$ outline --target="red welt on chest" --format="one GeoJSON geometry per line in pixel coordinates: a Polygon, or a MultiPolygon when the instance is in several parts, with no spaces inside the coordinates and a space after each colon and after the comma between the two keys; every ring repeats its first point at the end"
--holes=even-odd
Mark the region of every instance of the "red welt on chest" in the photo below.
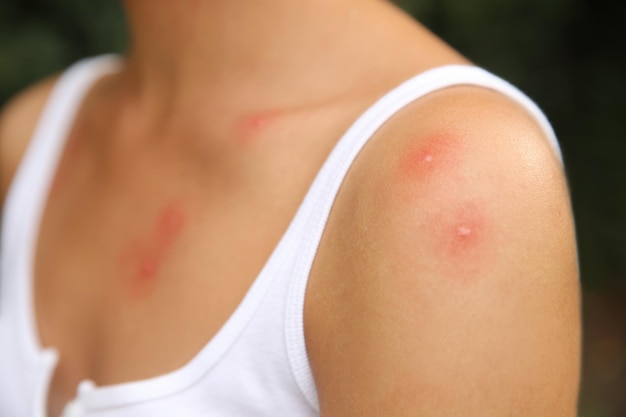
{"type": "Polygon", "coordinates": [[[149,233],[135,240],[120,256],[120,263],[124,271],[124,277],[130,272],[130,296],[135,299],[148,295],[156,284],[163,266],[170,256],[173,248],[183,231],[185,224],[185,214],[177,204],[172,204],[162,209],[158,215],[149,233]]]}

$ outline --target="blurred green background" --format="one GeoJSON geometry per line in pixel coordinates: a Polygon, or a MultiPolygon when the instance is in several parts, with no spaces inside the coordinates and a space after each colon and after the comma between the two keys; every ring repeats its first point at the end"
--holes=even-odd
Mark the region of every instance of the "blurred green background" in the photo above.
{"type": "MultiPolygon", "coordinates": [[[[396,0],[398,4],[476,63],[509,80],[524,90],[545,110],[559,136],[564,154],[576,216],[582,279],[584,290],[584,362],[580,417],[626,417],[626,130],[623,125],[626,118],[626,34],[623,28],[626,15],[626,1],[599,0],[396,0]]],[[[57,0],[53,2],[41,0],[3,0],[0,6],[0,107],[17,92],[36,80],[58,71],[80,58],[101,53],[123,51],[127,38],[119,2],[110,0],[57,0]]]]}

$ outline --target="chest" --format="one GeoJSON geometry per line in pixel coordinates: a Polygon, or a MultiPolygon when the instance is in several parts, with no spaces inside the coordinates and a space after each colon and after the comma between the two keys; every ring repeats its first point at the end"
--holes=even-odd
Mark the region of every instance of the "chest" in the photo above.
{"type": "Polygon", "coordinates": [[[209,342],[236,309],[284,233],[332,143],[323,146],[304,164],[297,159],[290,163],[276,163],[281,168],[258,176],[253,188],[247,186],[244,179],[224,173],[203,176],[193,167],[194,161],[168,157],[169,152],[157,152],[125,169],[123,164],[113,170],[102,170],[100,162],[87,151],[74,157],[67,150],[59,165],[38,232],[32,280],[36,331],[42,344],[60,351],[60,360],[50,386],[50,408],[58,410],[75,392],[77,384],[84,379],[93,379],[100,385],[111,385],[158,376],[181,368],[209,342]]]}
{"type": "Polygon", "coordinates": [[[87,376],[104,385],[155,376],[181,366],[212,337],[240,301],[286,224],[270,220],[276,215],[270,207],[259,207],[258,217],[267,219],[256,227],[249,219],[256,217],[246,209],[247,204],[214,204],[191,192],[184,182],[174,181],[160,189],[139,191],[130,186],[107,190],[107,185],[93,181],[72,195],[52,197],[41,226],[34,271],[34,301],[37,325],[43,345],[56,347],[61,353],[58,378],[66,380],[69,385],[87,376]]]}
{"type": "Polygon", "coordinates": [[[98,129],[91,129],[78,118],[55,170],[41,220],[35,233],[32,285],[33,329],[42,345],[55,348],[61,356],[48,389],[50,414],[57,416],[80,382],[91,378],[99,387],[143,380],[179,370],[211,341],[242,301],[288,227],[319,170],[337,141],[370,101],[370,96],[292,118],[279,118],[271,123],[245,123],[245,136],[253,141],[239,141],[249,150],[227,160],[205,155],[201,146],[178,147],[175,141],[154,142],[148,149],[129,148],[111,158],[111,148],[101,145],[112,141],[98,129]]]}

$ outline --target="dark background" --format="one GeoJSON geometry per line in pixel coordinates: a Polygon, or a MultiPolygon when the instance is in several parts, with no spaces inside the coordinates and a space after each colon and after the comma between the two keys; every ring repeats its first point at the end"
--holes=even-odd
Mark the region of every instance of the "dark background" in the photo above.
{"type": "MultiPolygon", "coordinates": [[[[553,124],[561,142],[570,184],[576,218],[583,289],[584,362],[580,417],[626,417],[626,136],[623,125],[626,118],[626,34],[622,28],[626,23],[626,2],[616,0],[396,0],[397,3],[476,63],[509,80],[526,92],[543,108],[553,124]]],[[[2,0],[0,7],[0,107],[17,92],[34,81],[58,71],[80,58],[102,53],[123,51],[127,38],[119,2],[109,0],[2,0]]]]}

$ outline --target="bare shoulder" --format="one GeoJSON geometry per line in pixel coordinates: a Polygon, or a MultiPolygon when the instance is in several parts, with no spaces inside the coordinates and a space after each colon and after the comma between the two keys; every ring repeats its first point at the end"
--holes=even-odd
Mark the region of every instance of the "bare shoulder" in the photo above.
{"type": "Polygon", "coordinates": [[[579,285],[573,221],[564,171],[542,130],[520,106],[498,93],[474,87],[455,87],[428,96],[407,107],[375,135],[352,167],[332,212],[309,285],[305,309],[307,346],[319,394],[323,416],[394,416],[417,415],[442,416],[576,416],[580,353],[579,285]]]}
{"type": "Polygon", "coordinates": [[[58,76],[52,76],[30,87],[12,99],[0,113],[0,202],[3,201],[11,181],[26,149],[35,128],[36,123],[49,95],[57,80],[58,76]]]}

